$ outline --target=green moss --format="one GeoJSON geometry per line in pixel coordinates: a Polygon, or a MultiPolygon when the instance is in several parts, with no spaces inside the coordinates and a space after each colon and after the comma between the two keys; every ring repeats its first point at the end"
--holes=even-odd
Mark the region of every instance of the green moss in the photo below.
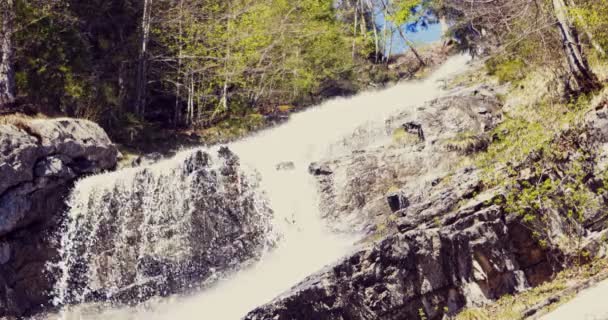
{"type": "Polygon", "coordinates": [[[444,144],[448,150],[455,151],[464,154],[470,154],[481,151],[485,150],[488,146],[490,142],[489,137],[485,134],[479,134],[475,132],[469,131],[458,133],[455,137],[445,140],[444,144]]]}
{"type": "Polygon", "coordinates": [[[526,64],[519,58],[510,60],[499,57],[490,59],[486,63],[486,68],[489,74],[497,77],[500,83],[507,83],[509,82],[514,83],[520,81],[524,79],[528,70],[526,64]]]}
{"type": "Polygon", "coordinates": [[[403,128],[401,127],[394,130],[392,135],[392,139],[394,144],[403,145],[413,145],[418,143],[421,141],[419,136],[417,134],[413,134],[408,132],[403,128]]]}

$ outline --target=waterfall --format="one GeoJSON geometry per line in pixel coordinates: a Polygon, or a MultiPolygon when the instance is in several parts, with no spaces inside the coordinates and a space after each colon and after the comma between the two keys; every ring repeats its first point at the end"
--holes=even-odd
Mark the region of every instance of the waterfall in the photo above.
{"type": "Polygon", "coordinates": [[[77,184],[69,201],[68,221],[61,242],[61,260],[56,267],[60,274],[55,293],[57,305],[67,304],[58,319],[194,319],[225,320],[238,319],[257,306],[267,302],[316,271],[353,250],[360,235],[353,233],[335,233],[328,229],[320,214],[317,185],[308,170],[310,164],[323,158],[352,152],[363,144],[373,144],[391,138],[382,128],[391,115],[404,110],[415,112],[417,106],[442,94],[440,79],[463,70],[469,58],[465,56],[454,56],[424,81],[404,82],[385,89],[365,92],[350,98],[337,98],[296,114],[285,124],[223,147],[214,147],[184,151],[175,157],[148,167],[128,169],[84,179],[77,184]],[[200,290],[190,290],[188,295],[162,297],[174,292],[183,292],[190,288],[197,289],[200,283],[207,284],[200,290]],[[131,306],[114,302],[142,302],[131,306]]]}
{"type": "Polygon", "coordinates": [[[77,184],[68,202],[70,208],[61,243],[61,260],[56,267],[61,275],[55,289],[55,303],[61,305],[82,303],[93,300],[124,302],[142,301],[154,296],[184,291],[213,276],[217,269],[229,270],[242,262],[258,257],[266,246],[272,243],[269,220],[271,213],[261,192],[257,192],[256,177],[239,171],[238,158],[226,148],[221,148],[217,154],[200,150],[185,152],[172,159],[149,167],[129,169],[84,179],[77,184]]]}

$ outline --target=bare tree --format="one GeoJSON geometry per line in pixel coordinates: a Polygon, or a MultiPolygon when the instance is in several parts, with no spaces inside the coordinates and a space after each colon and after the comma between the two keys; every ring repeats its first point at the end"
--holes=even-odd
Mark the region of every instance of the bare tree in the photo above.
{"type": "MultiPolygon", "coordinates": [[[[416,48],[414,43],[408,38],[403,30],[401,25],[396,25],[395,28],[398,32],[401,38],[406,44],[410,49],[415,56],[417,58],[421,65],[426,66],[426,64],[424,60],[416,48]]],[[[391,10],[390,6],[390,2],[385,2],[389,0],[381,0],[380,2],[383,8],[383,11],[385,15],[385,24],[387,23],[387,19],[391,16],[394,16],[395,13],[391,10]]],[[[389,56],[387,59],[391,57],[389,52],[389,56]]],[[[392,32],[390,36],[392,37],[392,32]]],[[[392,38],[391,42],[392,44],[392,38]]]]}
{"type": "Polygon", "coordinates": [[[13,0],[2,0],[0,4],[0,11],[2,22],[0,33],[0,48],[1,52],[0,69],[0,108],[3,108],[14,103],[15,99],[15,72],[13,64],[13,57],[14,51],[12,39],[12,35],[14,31],[14,4],[13,0]]]}
{"type": "Polygon", "coordinates": [[[525,40],[531,40],[538,43],[544,52],[535,54],[545,57],[555,55],[560,50],[554,50],[561,46],[561,58],[558,54],[556,60],[567,61],[567,69],[571,79],[579,91],[589,91],[599,88],[598,79],[587,62],[579,36],[579,33],[570,18],[568,1],[560,0],[553,0],[549,2],[540,0],[444,0],[438,13],[448,16],[457,22],[452,28],[455,33],[465,40],[468,46],[475,49],[488,44],[504,49],[518,44],[525,40]]]}
{"type": "Polygon", "coordinates": [[[148,45],[150,33],[152,0],[144,0],[143,9],[141,31],[140,50],[138,62],[136,85],[136,90],[135,111],[138,115],[142,115],[145,113],[146,99],[147,68],[148,52],[148,45]]]}
{"type": "Polygon", "coordinates": [[[568,8],[566,4],[563,0],[553,0],[554,13],[557,20],[557,24],[561,32],[565,54],[566,55],[570,70],[579,87],[584,90],[593,90],[600,87],[598,79],[589,66],[583,54],[580,42],[578,38],[578,34],[568,16],[567,12],[568,8]]]}

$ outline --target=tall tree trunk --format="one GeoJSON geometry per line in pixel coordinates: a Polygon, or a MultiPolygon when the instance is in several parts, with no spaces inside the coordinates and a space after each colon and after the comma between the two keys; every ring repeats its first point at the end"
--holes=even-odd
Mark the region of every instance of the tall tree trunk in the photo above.
{"type": "Polygon", "coordinates": [[[353,32],[352,51],[352,58],[354,59],[356,55],[356,42],[357,34],[358,16],[359,12],[358,11],[358,2],[355,3],[354,12],[354,17],[353,32]]]}
{"type": "Polygon", "coordinates": [[[179,7],[179,15],[178,30],[178,34],[176,38],[176,46],[178,47],[177,68],[177,72],[175,82],[175,94],[174,117],[174,126],[177,128],[180,122],[180,108],[181,86],[180,79],[185,79],[184,84],[187,85],[187,76],[182,76],[183,50],[183,44],[182,40],[183,34],[183,27],[182,23],[183,17],[183,0],[180,0],[179,7]]]}
{"type": "Polygon", "coordinates": [[[599,88],[600,86],[598,79],[589,66],[583,54],[577,33],[568,16],[567,11],[568,7],[563,0],[553,0],[554,13],[557,20],[557,24],[562,36],[564,50],[572,76],[578,85],[578,90],[585,92],[591,91],[599,88]]]}
{"type": "Polygon", "coordinates": [[[401,26],[397,26],[397,30],[398,30],[401,37],[404,41],[410,48],[414,54],[415,56],[419,61],[422,66],[426,66],[426,63],[419,53],[415,47],[414,43],[406,37],[402,29],[401,30],[401,26]]]}
{"type": "Polygon", "coordinates": [[[138,63],[136,85],[136,91],[135,110],[136,114],[143,116],[145,112],[146,102],[147,71],[148,54],[147,50],[149,38],[151,19],[151,12],[152,0],[144,0],[144,3],[142,19],[142,24],[139,60],[138,63]]]}
{"type": "MultiPolygon", "coordinates": [[[[388,23],[387,18],[388,20],[388,10],[385,5],[384,7],[383,14],[383,28],[382,32],[383,38],[383,58],[386,63],[388,63],[388,59],[390,58],[390,50],[389,48],[387,39],[388,35],[388,29],[387,27],[388,23]]],[[[392,35],[391,33],[391,37],[392,39],[392,35]]]]}
{"type": "MultiPolygon", "coordinates": [[[[422,66],[426,66],[426,63],[417,50],[413,42],[407,38],[400,25],[396,25],[398,26],[395,26],[398,31],[399,34],[402,39],[410,48],[422,66]]],[[[389,10],[389,5],[384,1],[386,0],[382,0],[381,3],[383,5],[385,14],[385,24],[387,23],[386,19],[388,14],[393,15],[395,14],[389,10]]],[[[392,38],[392,34],[391,32],[391,36],[392,38]]]]}
{"type": "Polygon", "coordinates": [[[2,24],[0,32],[0,47],[1,51],[0,70],[0,108],[7,107],[15,102],[15,73],[13,63],[13,51],[12,34],[14,30],[14,4],[13,0],[0,0],[0,12],[2,19],[2,24]]]}

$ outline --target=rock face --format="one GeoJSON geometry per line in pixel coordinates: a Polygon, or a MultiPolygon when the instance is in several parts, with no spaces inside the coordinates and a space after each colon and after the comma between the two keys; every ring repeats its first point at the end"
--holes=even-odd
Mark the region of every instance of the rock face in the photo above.
{"type": "Polygon", "coordinates": [[[387,120],[385,126],[382,130],[385,138],[369,140],[368,135],[374,137],[380,133],[362,130],[349,139],[355,152],[335,159],[326,159],[320,162],[311,164],[310,171],[318,180],[321,198],[321,210],[329,223],[337,230],[369,230],[382,223],[385,218],[400,206],[405,206],[406,200],[419,190],[430,188],[434,182],[448,173],[452,167],[462,159],[462,155],[488,137],[488,131],[494,128],[502,119],[501,104],[490,89],[480,87],[459,90],[421,106],[415,111],[405,112],[387,120]]]}
{"type": "Polygon", "coordinates": [[[250,320],[263,320],[268,319],[283,320],[311,319],[328,320],[363,319],[418,319],[422,313],[429,319],[441,319],[444,314],[454,313],[466,305],[480,304],[505,294],[521,291],[530,285],[528,276],[537,268],[548,264],[545,252],[537,245],[530,232],[523,228],[517,219],[508,216],[489,200],[501,193],[497,189],[472,198],[479,186],[476,172],[460,172],[461,183],[450,187],[434,186],[427,200],[400,211],[394,225],[399,231],[389,234],[377,243],[366,247],[307,279],[284,295],[274,301],[251,312],[245,319],[250,320]],[[468,197],[472,197],[466,204],[458,204],[468,197]]]}
{"type": "Polygon", "coordinates": [[[252,259],[258,258],[266,245],[273,245],[269,221],[272,213],[258,189],[256,176],[242,171],[238,157],[224,146],[216,151],[188,151],[148,167],[130,168],[82,180],[77,185],[69,200],[68,221],[61,240],[63,251],[56,270],[61,277],[56,286],[55,302],[59,305],[98,301],[121,303],[138,303],[151,297],[191,291],[252,259]]]}
{"type": "Polygon", "coordinates": [[[116,164],[119,153],[103,130],[91,121],[70,119],[56,119],[54,120],[34,120],[16,125],[0,125],[0,316],[27,314],[48,303],[52,280],[45,274],[45,263],[56,255],[55,249],[48,237],[55,228],[65,208],[64,201],[75,179],[84,175],[93,174],[113,168],[116,164]]]}

